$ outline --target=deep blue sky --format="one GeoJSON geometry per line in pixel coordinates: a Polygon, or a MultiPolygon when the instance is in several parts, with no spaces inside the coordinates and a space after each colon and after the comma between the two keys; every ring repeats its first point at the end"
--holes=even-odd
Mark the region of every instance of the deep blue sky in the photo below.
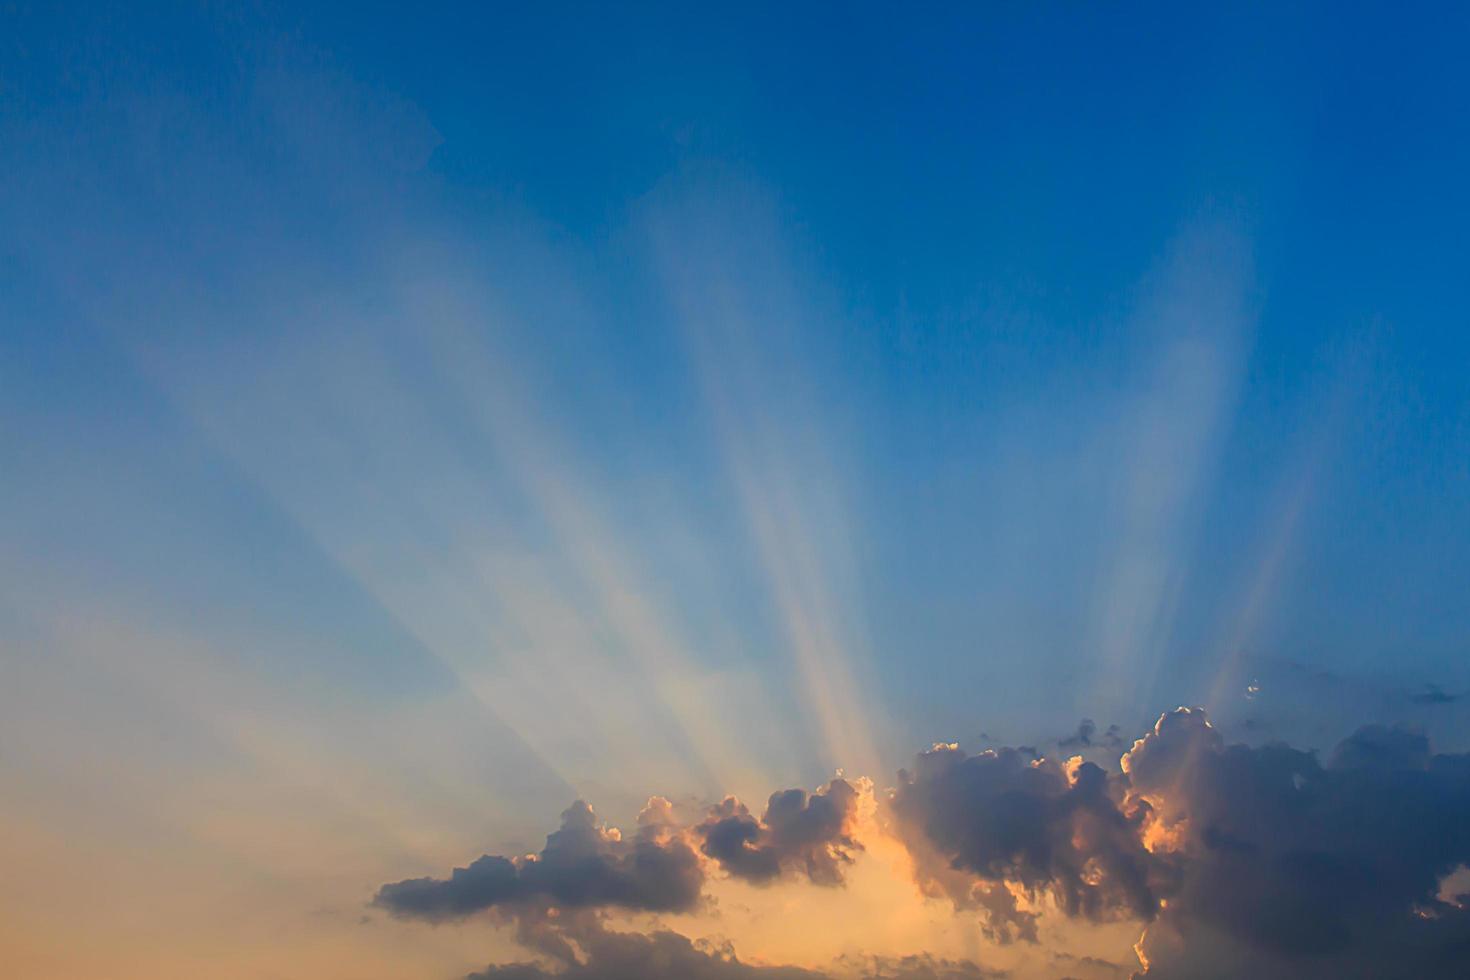
{"type": "MultiPolygon", "coordinates": [[[[1055,738],[1086,714],[1131,730],[1174,703],[1207,703],[1229,723],[1326,745],[1362,720],[1407,721],[1451,738],[1464,734],[1463,702],[1426,705],[1414,695],[1470,689],[1470,124],[1464,8],[1289,4],[1208,12],[1191,5],[822,6],[360,5],[251,7],[19,5],[0,34],[0,431],[5,643],[46,660],[81,609],[209,639],[222,663],[249,671],[308,718],[327,704],[396,702],[483,684],[493,702],[506,649],[530,678],[549,655],[660,683],[672,661],[645,653],[654,621],[681,670],[718,693],[735,684],[753,753],[806,780],[851,760],[831,744],[865,718],[877,757],[894,760],[935,739],[1055,738]],[[752,703],[826,747],[795,761],[764,745],[752,703]],[[860,691],[862,708],[812,706],[837,664],[832,701],[860,691]]],[[[486,723],[583,790],[598,725],[555,745],[492,709],[486,723]]],[[[645,719],[682,759],[680,721],[609,700],[607,718],[645,719]]],[[[686,702],[677,683],[654,699],[675,714],[686,702]]]]}

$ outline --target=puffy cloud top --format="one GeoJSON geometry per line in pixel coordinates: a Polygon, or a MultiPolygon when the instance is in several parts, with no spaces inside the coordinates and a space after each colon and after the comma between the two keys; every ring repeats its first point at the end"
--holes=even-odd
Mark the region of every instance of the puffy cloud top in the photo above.
{"type": "Polygon", "coordinates": [[[1470,859],[1470,756],[1433,756],[1423,736],[1376,726],[1363,728],[1336,747],[1326,768],[1313,755],[1284,745],[1226,746],[1201,712],[1183,709],[1169,714],[1123,759],[1132,798],[1147,808],[1145,834],[1177,877],[1167,896],[1166,910],[1142,944],[1149,977],[1419,977],[1455,975],[1470,952],[1470,918],[1464,909],[1438,899],[1440,879],[1470,859]]]}
{"type": "MultiPolygon", "coordinates": [[[[1151,919],[1157,903],[1149,881],[1149,857],[1140,841],[1137,823],[1120,809],[1106,772],[1090,762],[1068,767],[1006,747],[971,756],[951,746],[937,746],[919,757],[913,773],[902,773],[891,806],[903,831],[946,862],[949,869],[969,872],[986,884],[1017,883],[1033,894],[1053,898],[1067,914],[1103,919],[1131,916],[1151,919]]],[[[986,908],[991,928],[999,938],[1018,932],[1023,938],[1035,938],[1027,915],[1016,910],[999,889],[989,889],[976,903],[986,908]]]]}
{"type": "Polygon", "coordinates": [[[1064,764],[1007,748],[970,756],[949,745],[922,754],[893,795],[893,811],[923,874],[945,879],[946,890],[980,909],[996,938],[1037,939],[1032,917],[996,886],[1011,884],[1052,900],[1067,915],[1099,919],[1130,916],[1149,924],[1139,948],[1148,978],[1265,978],[1452,976],[1470,953],[1470,910],[1440,894],[1444,877],[1470,861],[1470,755],[1434,755],[1423,735],[1379,726],[1363,727],[1337,746],[1325,767],[1314,754],[1285,745],[1229,746],[1200,709],[1182,708],[1166,714],[1121,760],[1122,772],[1111,774],[1080,759],[1064,764]],[[959,871],[976,891],[956,893],[953,881],[959,871]]]}
{"type": "Polygon", "coordinates": [[[698,900],[704,876],[698,855],[680,835],[671,832],[667,820],[668,802],[656,799],[644,810],[636,836],[629,840],[598,826],[590,805],[578,800],[562,814],[560,829],[550,834],[540,855],[514,859],[486,854],[464,868],[455,868],[447,879],[419,878],[383,885],[373,903],[399,916],[437,920],[461,917],[490,908],[540,903],[571,909],[609,907],[654,911],[673,911],[691,908],[698,900]]]}
{"type": "Polygon", "coordinates": [[[842,867],[861,846],[854,836],[859,791],[851,784],[841,778],[832,780],[824,790],[810,795],[798,788],[775,792],[769,799],[765,813],[758,821],[738,799],[730,796],[711,809],[705,821],[696,828],[704,853],[715,860],[727,873],[758,883],[769,883],[785,872],[800,874],[820,885],[836,885],[842,883],[842,867]]]}

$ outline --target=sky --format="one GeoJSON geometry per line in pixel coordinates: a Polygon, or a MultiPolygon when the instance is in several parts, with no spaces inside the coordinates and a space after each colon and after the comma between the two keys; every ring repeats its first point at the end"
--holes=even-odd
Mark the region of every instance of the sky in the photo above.
{"type": "Polygon", "coordinates": [[[1469,14],[1460,5],[1284,4],[1209,11],[1196,5],[931,4],[55,4],[0,6],[0,869],[0,972],[13,976],[705,980],[1449,976],[1470,944],[1470,277],[1469,14]]]}

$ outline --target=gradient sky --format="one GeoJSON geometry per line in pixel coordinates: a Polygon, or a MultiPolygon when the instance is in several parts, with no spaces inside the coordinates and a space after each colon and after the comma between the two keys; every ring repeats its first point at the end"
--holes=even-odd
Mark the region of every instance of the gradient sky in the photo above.
{"type": "MultiPolygon", "coordinates": [[[[427,927],[367,906],[383,883],[444,873],[479,853],[530,853],[574,798],[626,828],[652,793],[689,806],[867,775],[881,792],[926,745],[1023,745],[1054,754],[1084,717],[1130,744],[1175,705],[1203,705],[1226,741],[1329,752],[1360,725],[1400,726],[1453,753],[1470,743],[1470,233],[1470,17],[1463,7],[1285,4],[1208,13],[1189,5],[294,5],[18,4],[0,10],[0,857],[0,971],[12,976],[452,977],[516,955],[504,924],[427,927]]],[[[890,880],[870,877],[891,844],[869,843],[841,906],[796,890],[786,914],[878,933],[890,880]]],[[[720,932],[758,960],[819,967],[846,947],[812,949],[726,895],[720,932]]],[[[980,943],[954,912],[913,897],[928,953],[1032,968],[980,943]]]]}

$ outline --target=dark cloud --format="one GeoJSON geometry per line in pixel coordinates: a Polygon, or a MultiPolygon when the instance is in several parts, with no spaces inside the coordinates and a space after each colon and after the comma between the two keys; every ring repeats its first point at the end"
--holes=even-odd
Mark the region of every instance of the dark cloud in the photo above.
{"type": "Polygon", "coordinates": [[[1425,735],[1400,728],[1389,728],[1379,725],[1369,725],[1361,728],[1343,741],[1334,749],[1329,767],[1339,770],[1363,769],[1384,771],[1425,769],[1429,765],[1431,758],[1430,744],[1425,735]]]}
{"type": "Polygon", "coordinates": [[[563,812],[561,828],[548,836],[544,850],[537,856],[512,859],[486,854],[465,868],[455,868],[448,879],[419,878],[383,885],[373,903],[399,916],[437,920],[457,918],[490,908],[544,905],[570,909],[614,907],[653,911],[687,910],[697,903],[704,877],[699,857],[673,826],[667,801],[653,800],[640,816],[638,832],[630,841],[598,826],[592,809],[580,800],[563,812]]]}
{"type": "Polygon", "coordinates": [[[1227,747],[1201,711],[1181,709],[1168,715],[1124,758],[1131,798],[1147,808],[1146,836],[1155,838],[1157,857],[1175,872],[1161,916],[1149,929],[1142,946],[1151,979],[1255,976],[1259,978],[1430,977],[1458,975],[1470,953],[1470,914],[1438,898],[1440,879],[1470,858],[1470,756],[1433,756],[1423,735],[1370,725],[1341,742],[1324,768],[1313,754],[1282,745],[1227,747]]]}
{"type": "Polygon", "coordinates": [[[711,809],[705,821],[696,828],[704,853],[715,860],[729,874],[757,883],[769,883],[785,873],[801,874],[815,883],[828,886],[842,883],[842,868],[861,846],[852,833],[857,814],[858,791],[844,779],[833,779],[825,789],[811,795],[797,788],[773,793],[761,818],[757,820],[737,798],[729,797],[711,809]]]}
{"type": "Polygon", "coordinates": [[[1100,957],[1092,956],[1080,956],[1064,953],[1057,953],[1052,956],[1053,962],[1069,971],[1066,975],[1058,978],[1060,980],[1119,980],[1132,974],[1133,969],[1100,957]]]}
{"type": "Polygon", "coordinates": [[[1058,745],[1064,748],[1087,747],[1092,746],[1092,739],[1096,731],[1096,724],[1090,719],[1083,719],[1079,724],[1075,733],[1059,740],[1058,745]]]}
{"type": "Polygon", "coordinates": [[[613,932],[598,929],[577,937],[582,957],[569,959],[552,969],[531,963],[492,965],[484,971],[469,975],[466,980],[652,980],[829,980],[822,974],[798,968],[759,966],[741,962],[730,948],[696,945],[684,936],[668,931],[658,931],[648,934],[613,932]]]}
{"type": "MultiPolygon", "coordinates": [[[[913,773],[902,773],[891,803],[900,831],[919,845],[919,854],[941,858],[949,870],[967,872],[985,886],[1016,882],[1034,895],[1051,897],[1067,914],[1099,920],[1131,916],[1146,919],[1153,916],[1157,902],[1149,881],[1149,857],[1140,841],[1137,823],[1119,808],[1118,789],[1099,766],[1084,762],[1070,769],[1051,759],[1036,759],[1013,749],[990,750],[971,757],[954,747],[940,746],[920,756],[913,773]]],[[[990,887],[968,896],[983,912],[996,938],[1035,939],[1033,917],[1017,911],[1007,889],[990,887]]],[[[920,859],[921,870],[933,867],[932,861],[920,859]]]]}
{"type": "Polygon", "coordinates": [[[1426,684],[1424,690],[1411,695],[1410,699],[1413,703],[1421,705],[1437,705],[1455,703],[1464,696],[1447,693],[1435,684],[1426,684]]]}
{"type": "MultiPolygon", "coordinates": [[[[1315,754],[1278,743],[1259,747],[1228,744],[1198,708],[1170,712],[1122,758],[1122,773],[1110,774],[1089,763],[1065,765],[1005,748],[972,756],[943,745],[919,757],[915,772],[903,774],[891,802],[897,826],[911,846],[919,872],[964,906],[978,909],[996,938],[1036,939],[1034,915],[1019,910],[996,884],[1020,885],[1033,896],[1049,896],[1066,915],[1095,919],[1136,918],[1148,927],[1141,945],[1149,978],[1257,977],[1262,978],[1421,977],[1454,975],[1470,955],[1470,910],[1440,893],[1444,877],[1470,861],[1470,755],[1434,755],[1426,736],[1399,728],[1365,726],[1338,744],[1324,765],[1315,754]]],[[[1096,727],[1084,722],[1074,739],[1094,743],[1096,727]]]]}
{"type": "Polygon", "coordinates": [[[1090,719],[1083,719],[1074,733],[1060,739],[1057,744],[1062,748],[1072,749],[1101,748],[1120,748],[1124,744],[1118,725],[1110,725],[1104,733],[1098,736],[1096,724],[1090,719]]]}
{"type": "MultiPolygon", "coordinates": [[[[697,943],[666,929],[646,934],[614,932],[595,927],[576,931],[572,938],[578,948],[552,967],[528,962],[493,966],[468,976],[466,980],[671,980],[835,980],[833,974],[788,966],[755,965],[739,960],[731,946],[697,943]]],[[[841,977],[863,980],[987,980],[1004,977],[1004,973],[984,970],[970,962],[939,959],[925,954],[894,958],[874,957],[855,963],[847,960],[839,964],[841,977]]]]}
{"type": "Polygon", "coordinates": [[[988,980],[1007,977],[1006,971],[985,969],[972,962],[939,958],[925,954],[897,957],[875,957],[869,959],[858,975],[865,980],[988,980]]]}

